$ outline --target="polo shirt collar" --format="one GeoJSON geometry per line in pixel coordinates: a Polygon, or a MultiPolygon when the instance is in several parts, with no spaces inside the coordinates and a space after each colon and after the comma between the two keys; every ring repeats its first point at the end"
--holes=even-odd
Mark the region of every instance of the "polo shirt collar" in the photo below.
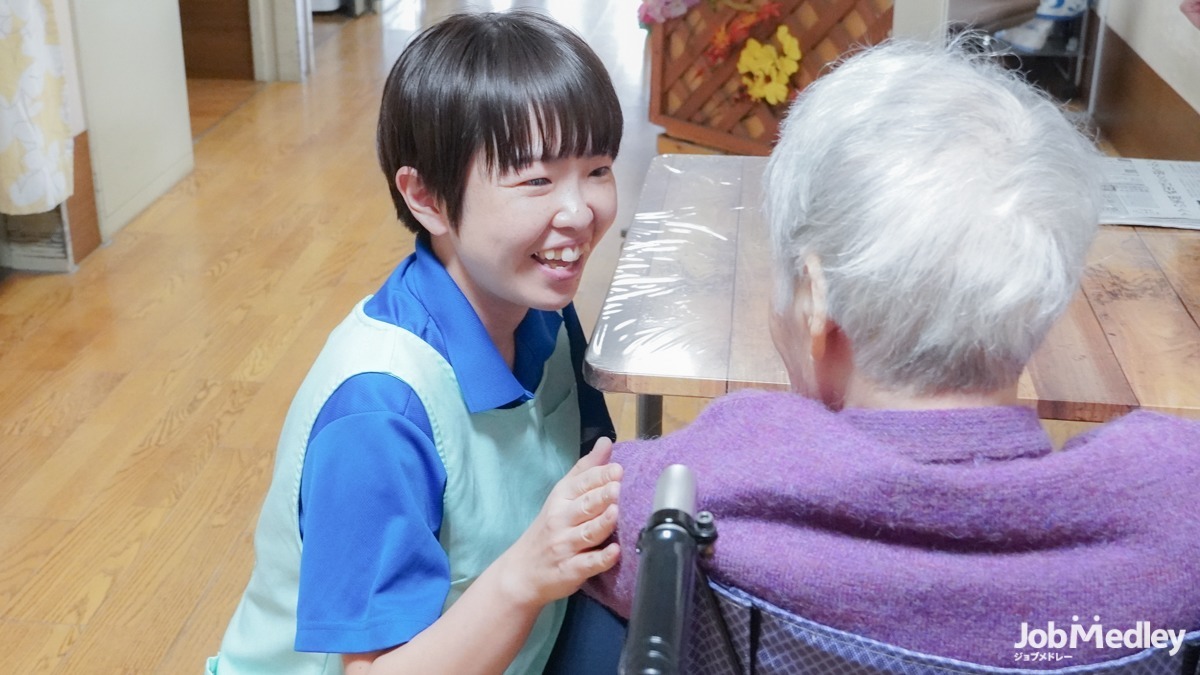
{"type": "MultiPolygon", "coordinates": [[[[503,407],[531,399],[538,383],[534,380],[527,389],[508,367],[470,303],[433,252],[426,244],[418,241],[415,250],[415,260],[409,276],[414,294],[425,308],[441,335],[446,351],[446,357],[457,379],[469,412],[475,413],[503,407]]],[[[540,380],[541,366],[553,351],[562,317],[556,312],[530,310],[516,330],[517,370],[523,370],[522,364],[537,364],[536,371],[540,380]]]]}

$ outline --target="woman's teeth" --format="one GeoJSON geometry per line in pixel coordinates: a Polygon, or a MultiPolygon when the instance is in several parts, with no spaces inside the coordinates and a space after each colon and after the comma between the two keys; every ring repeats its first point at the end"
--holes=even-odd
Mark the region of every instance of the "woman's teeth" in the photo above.
{"type": "Polygon", "coordinates": [[[548,261],[560,261],[566,263],[574,262],[580,259],[584,252],[584,247],[567,247],[559,249],[549,249],[541,251],[538,255],[539,258],[548,261]]]}

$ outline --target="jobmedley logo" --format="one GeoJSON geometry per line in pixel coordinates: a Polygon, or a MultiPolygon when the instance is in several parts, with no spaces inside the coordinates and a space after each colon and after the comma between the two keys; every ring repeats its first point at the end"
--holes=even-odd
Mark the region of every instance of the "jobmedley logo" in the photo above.
{"type": "Polygon", "coordinates": [[[1137,621],[1135,626],[1126,630],[1115,628],[1105,630],[1098,615],[1093,616],[1093,623],[1089,625],[1079,623],[1080,617],[1076,615],[1069,626],[1060,627],[1050,620],[1045,628],[1031,627],[1028,622],[1022,622],[1020,640],[1012,645],[1017,649],[1060,649],[1065,648],[1074,649],[1081,646],[1093,645],[1096,649],[1115,648],[1142,649],[1171,647],[1169,654],[1175,656],[1183,644],[1185,630],[1154,629],[1149,621],[1137,621]]]}

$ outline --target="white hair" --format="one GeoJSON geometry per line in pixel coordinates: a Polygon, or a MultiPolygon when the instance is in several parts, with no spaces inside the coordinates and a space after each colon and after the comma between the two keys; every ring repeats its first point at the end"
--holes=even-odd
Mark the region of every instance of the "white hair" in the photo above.
{"type": "Polygon", "coordinates": [[[1046,95],[983,55],[969,53],[960,38],[946,47],[896,40],[859,52],[803,91],[788,113],[765,175],[765,207],[771,231],[776,280],[775,307],[788,306],[809,254],[818,257],[826,277],[828,314],[852,342],[856,368],[882,387],[924,393],[994,390],[1012,384],[1076,291],[1086,253],[1097,227],[1100,198],[1099,153],[1046,95]]]}

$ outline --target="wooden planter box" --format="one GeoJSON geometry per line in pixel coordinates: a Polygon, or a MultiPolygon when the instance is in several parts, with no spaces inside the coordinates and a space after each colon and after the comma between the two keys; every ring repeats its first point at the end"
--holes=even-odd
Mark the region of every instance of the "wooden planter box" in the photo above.
{"type": "MultiPolygon", "coordinates": [[[[711,67],[703,55],[715,32],[739,14],[722,4],[716,10],[709,2],[701,2],[682,16],[651,27],[651,72],[650,121],[664,127],[669,137],[736,154],[768,155],[776,139],[779,123],[787,109],[787,102],[772,106],[763,101],[754,101],[745,95],[737,65],[740,47],[735,48],[723,62],[711,67]]],[[[800,90],[825,71],[828,64],[861,47],[880,42],[890,34],[892,22],[892,0],[780,0],[784,11],[779,19],[766,20],[749,34],[764,44],[771,43],[778,24],[785,23],[799,43],[802,56],[798,70],[790,82],[800,90]]]]}

